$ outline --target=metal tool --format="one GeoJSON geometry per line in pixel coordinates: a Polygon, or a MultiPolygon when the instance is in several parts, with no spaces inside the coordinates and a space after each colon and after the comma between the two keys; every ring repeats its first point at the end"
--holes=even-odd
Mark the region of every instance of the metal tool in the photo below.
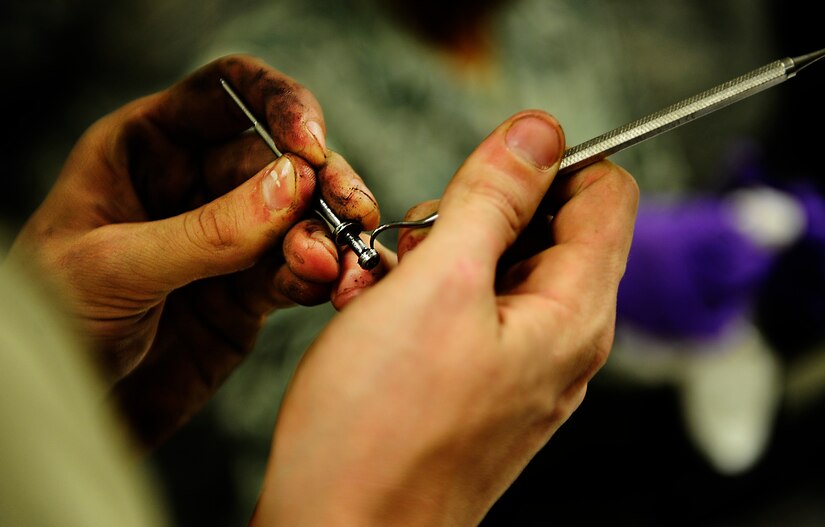
{"type": "MultiPolygon", "coordinates": [[[[353,222],[341,220],[322,198],[318,196],[316,212],[327,224],[337,244],[349,246],[357,256],[360,267],[366,270],[374,269],[380,261],[380,255],[372,246],[368,247],[359,235],[362,231],[361,226],[353,222]]],[[[278,158],[283,155],[275,144],[273,139],[266,129],[255,117],[236,93],[222,77],[220,81],[223,88],[251,122],[254,129],[278,158]]]]}
{"type": "MultiPolygon", "coordinates": [[[[651,114],[568,149],[563,154],[558,172],[560,176],[572,172],[603,159],[615,153],[755,94],[793,77],[803,68],[825,56],[825,48],[818,51],[792,58],[788,57],[780,59],[651,114]]],[[[372,232],[370,239],[370,247],[374,247],[375,239],[380,233],[392,228],[418,228],[431,226],[439,216],[437,212],[419,220],[394,222],[381,225],[372,232]]]]}

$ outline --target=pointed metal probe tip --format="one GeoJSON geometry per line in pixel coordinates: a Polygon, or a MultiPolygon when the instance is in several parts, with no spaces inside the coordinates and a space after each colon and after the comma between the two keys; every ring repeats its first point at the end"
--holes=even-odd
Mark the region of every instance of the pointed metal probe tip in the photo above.
{"type": "Polygon", "coordinates": [[[795,67],[796,72],[824,57],[825,57],[825,47],[823,49],[796,57],[791,58],[795,67]]]}

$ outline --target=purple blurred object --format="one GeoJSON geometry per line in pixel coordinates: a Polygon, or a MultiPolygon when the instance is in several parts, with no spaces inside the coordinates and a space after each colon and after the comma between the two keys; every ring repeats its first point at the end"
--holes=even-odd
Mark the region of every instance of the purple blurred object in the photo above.
{"type": "Polygon", "coordinates": [[[707,340],[719,336],[734,318],[747,315],[761,282],[769,270],[775,254],[758,246],[737,230],[733,214],[722,199],[706,198],[673,203],[643,203],[640,208],[626,273],[619,287],[618,304],[618,320],[620,324],[630,325],[643,332],[667,339],[707,340]]]}

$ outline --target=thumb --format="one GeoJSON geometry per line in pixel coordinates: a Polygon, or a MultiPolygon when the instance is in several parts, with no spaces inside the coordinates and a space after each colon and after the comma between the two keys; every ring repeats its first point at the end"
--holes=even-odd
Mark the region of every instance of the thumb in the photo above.
{"type": "Polygon", "coordinates": [[[558,122],[547,113],[531,110],[514,115],[490,134],[465,161],[448,186],[439,206],[439,216],[430,236],[436,251],[449,254],[459,247],[463,256],[471,258],[493,273],[499,258],[529,222],[556,174],[564,147],[564,135],[558,122]]]}
{"type": "Polygon", "coordinates": [[[120,235],[120,252],[129,262],[129,268],[146,284],[163,291],[171,290],[198,279],[234,272],[251,266],[273,243],[282,238],[310,206],[315,184],[314,172],[303,160],[292,156],[282,156],[232,191],[194,210],[163,220],[113,226],[131,230],[120,235]]]}

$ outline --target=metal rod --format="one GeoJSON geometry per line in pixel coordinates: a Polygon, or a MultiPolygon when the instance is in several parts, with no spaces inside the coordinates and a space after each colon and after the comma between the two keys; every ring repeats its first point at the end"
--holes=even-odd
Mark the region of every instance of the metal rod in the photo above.
{"type": "MultiPolygon", "coordinates": [[[[666,108],[610,131],[566,150],[562,157],[558,174],[563,175],[585,167],[629,147],[673,129],[677,127],[781,83],[794,76],[803,68],[825,57],[825,48],[815,52],[795,57],[788,57],[778,60],[672,105],[666,108]]],[[[439,214],[435,213],[420,220],[386,223],[377,228],[371,233],[370,246],[372,247],[378,234],[391,228],[428,227],[437,220],[439,214]]]]}
{"type": "Polygon", "coordinates": [[[571,172],[605,158],[612,154],[663,133],[783,82],[792,77],[802,68],[825,56],[825,49],[795,58],[786,58],[778,60],[649,115],[620,127],[566,150],[560,163],[559,174],[571,172]]]}

